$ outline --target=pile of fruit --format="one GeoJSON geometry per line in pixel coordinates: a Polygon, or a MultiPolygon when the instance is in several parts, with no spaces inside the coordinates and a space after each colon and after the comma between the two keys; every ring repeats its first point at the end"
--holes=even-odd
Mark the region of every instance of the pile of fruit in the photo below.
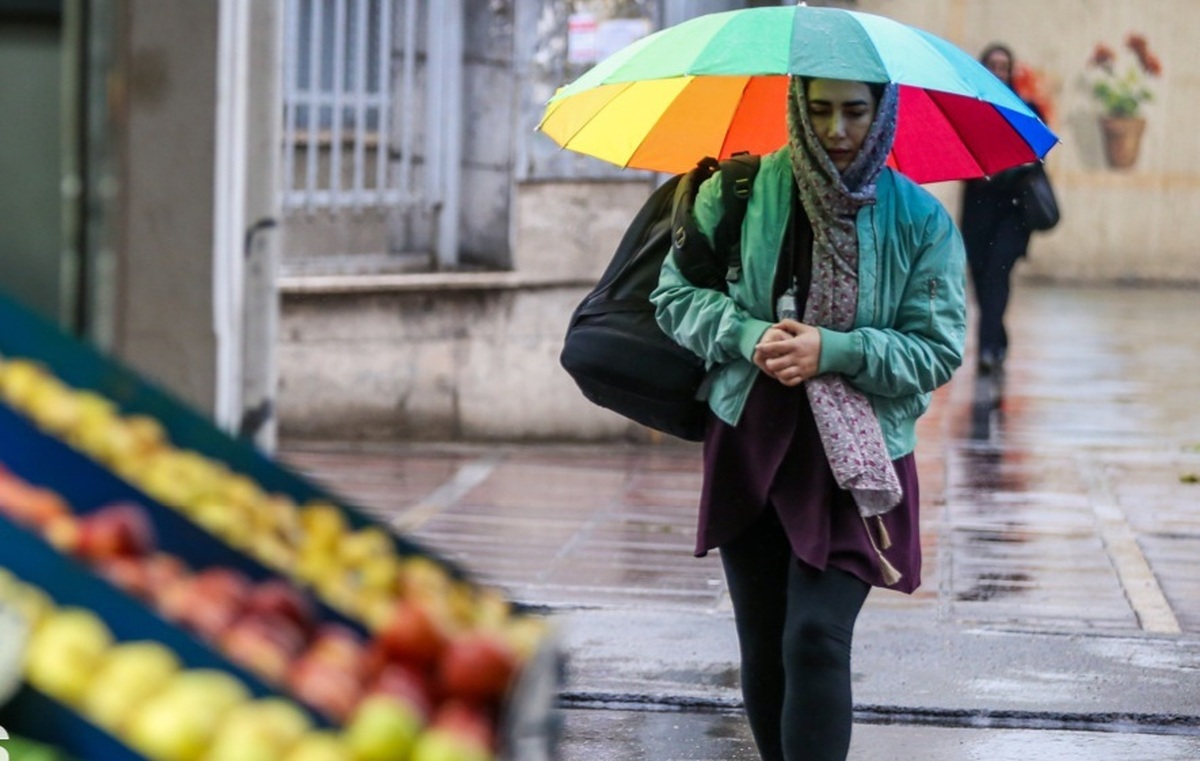
{"type": "Polygon", "coordinates": [[[26,681],[104,728],[153,761],[189,761],[258,759],[380,761],[489,761],[497,749],[497,726],[512,686],[546,635],[544,620],[514,610],[499,592],[465,581],[429,556],[402,553],[386,528],[358,520],[330,501],[298,504],[286,495],[265,492],[254,480],[205,455],[175,446],[154,418],[125,414],[103,396],[67,386],[36,362],[0,358],[0,398],[49,435],[82,452],[148,496],[145,504],[129,501],[100,505],[71,505],[50,487],[31,484],[0,466],[0,515],[31,531],[271,687],[278,697],[256,698],[232,673],[216,669],[185,669],[168,646],[155,641],[117,642],[97,613],[81,608],[59,609],[29,582],[0,576],[0,600],[6,593],[36,621],[26,657],[26,681]],[[159,547],[151,514],[163,507],[179,512],[197,527],[256,561],[267,573],[257,581],[233,567],[190,564],[159,547]]]}
{"type": "Polygon", "coordinates": [[[173,650],[155,640],[115,642],[110,629],[96,613],[81,607],[58,608],[44,592],[0,569],[0,601],[27,614],[34,623],[24,666],[27,680],[40,691],[71,707],[149,759],[169,761],[410,761],[481,760],[490,758],[488,728],[464,703],[444,703],[428,726],[406,703],[381,692],[360,702],[342,729],[320,728],[298,704],[284,697],[253,698],[247,687],[225,670],[184,668],[173,650]]]}

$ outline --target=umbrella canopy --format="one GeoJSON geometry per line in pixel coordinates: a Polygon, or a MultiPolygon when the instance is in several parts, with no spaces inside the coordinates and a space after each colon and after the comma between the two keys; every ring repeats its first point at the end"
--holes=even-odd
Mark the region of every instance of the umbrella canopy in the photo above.
{"type": "Polygon", "coordinates": [[[1059,140],[1011,89],[958,47],[927,32],[877,15],[838,9],[777,6],[708,14],[660,31],[623,48],[556,93],[549,102],[538,128],[562,146],[621,166],[677,173],[691,168],[703,155],[725,158],[743,150],[763,155],[787,142],[786,98],[789,75],[898,84],[900,92],[897,136],[889,163],[919,183],[987,176],[1007,168],[1041,159],[1059,140]]]}

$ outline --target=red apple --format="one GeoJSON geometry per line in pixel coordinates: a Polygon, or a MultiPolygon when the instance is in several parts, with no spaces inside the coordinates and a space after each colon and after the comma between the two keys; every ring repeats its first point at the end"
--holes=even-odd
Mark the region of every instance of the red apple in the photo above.
{"type": "Polygon", "coordinates": [[[198,578],[184,576],[170,583],[157,598],[158,609],[163,616],[208,640],[216,642],[241,614],[240,602],[235,595],[221,594],[219,588],[210,585],[206,590],[198,578]]]}
{"type": "Polygon", "coordinates": [[[6,470],[0,472],[0,514],[5,514],[14,521],[31,528],[42,529],[55,517],[69,514],[70,508],[60,496],[52,490],[36,486],[6,470]]]}
{"type": "Polygon", "coordinates": [[[302,655],[288,671],[286,681],[294,696],[328,718],[341,724],[349,717],[361,698],[363,692],[361,682],[353,676],[328,663],[302,655]]]}
{"type": "Polygon", "coordinates": [[[362,637],[352,628],[339,623],[327,622],[319,626],[313,634],[306,656],[330,665],[351,675],[357,680],[362,681],[367,670],[367,647],[362,637]]]}
{"type": "Polygon", "coordinates": [[[190,574],[188,567],[176,556],[161,552],[156,552],[151,554],[143,560],[146,570],[151,598],[157,607],[168,588],[180,579],[190,574]]]}
{"type": "Polygon", "coordinates": [[[403,600],[398,602],[388,622],[376,635],[376,640],[388,658],[403,662],[409,662],[421,665],[428,665],[436,662],[447,646],[448,636],[424,605],[412,600],[403,600]]]}
{"type": "Polygon", "coordinates": [[[490,750],[495,748],[496,741],[496,727],[495,722],[488,710],[478,705],[459,700],[447,700],[440,705],[432,720],[432,727],[448,730],[453,736],[490,750]]]}
{"type": "Polygon", "coordinates": [[[152,583],[147,564],[143,559],[129,556],[115,556],[98,561],[95,567],[99,575],[131,595],[140,599],[147,600],[151,598],[152,583]]]}
{"type": "Polygon", "coordinates": [[[252,583],[246,575],[239,571],[231,568],[220,566],[212,566],[197,572],[194,577],[195,593],[202,595],[222,598],[239,609],[244,608],[252,587],[252,583]]]}
{"type": "Polygon", "coordinates": [[[78,554],[91,564],[113,556],[144,556],[152,552],[156,544],[155,532],[145,506],[130,502],[121,502],[107,505],[81,517],[78,554]]]}
{"type": "Polygon", "coordinates": [[[411,705],[420,715],[423,721],[428,721],[433,714],[434,704],[433,688],[427,675],[411,665],[399,663],[387,663],[379,670],[367,690],[367,694],[386,694],[411,705]]]}
{"type": "Polygon", "coordinates": [[[437,675],[439,688],[446,697],[481,702],[496,701],[504,695],[518,668],[518,658],[510,646],[497,634],[484,631],[473,631],[460,635],[451,641],[438,664],[437,675]]]}
{"type": "Polygon", "coordinates": [[[316,621],[316,613],[313,605],[307,597],[288,582],[280,579],[268,579],[255,585],[250,589],[246,602],[246,610],[289,619],[307,634],[312,631],[316,621]]]}
{"type": "Polygon", "coordinates": [[[297,657],[304,645],[304,634],[290,619],[259,613],[250,613],[240,617],[220,635],[220,648],[230,659],[271,682],[278,683],[283,681],[292,662],[297,657]]]}
{"type": "Polygon", "coordinates": [[[44,539],[61,553],[66,555],[77,556],[82,532],[78,518],[71,513],[51,516],[40,529],[44,539]]]}

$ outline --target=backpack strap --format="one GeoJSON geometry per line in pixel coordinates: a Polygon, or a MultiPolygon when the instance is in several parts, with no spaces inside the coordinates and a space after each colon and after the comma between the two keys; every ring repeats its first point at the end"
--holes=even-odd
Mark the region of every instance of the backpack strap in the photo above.
{"type": "Polygon", "coordinates": [[[759,167],[760,157],[743,152],[721,162],[707,157],[682,177],[676,189],[672,213],[672,245],[678,267],[686,279],[694,285],[723,291],[727,289],[727,283],[737,281],[741,272],[741,229],[753,183],[759,167]],[[692,212],[696,193],[700,185],[720,169],[724,214],[713,232],[714,245],[710,247],[706,238],[696,228],[692,212]]]}
{"type": "Polygon", "coordinates": [[[714,231],[714,240],[717,253],[724,251],[727,265],[725,279],[729,282],[735,282],[740,279],[742,265],[741,260],[741,239],[742,225],[755,178],[759,168],[760,157],[746,152],[739,152],[720,163],[723,201],[725,213],[714,231]]]}

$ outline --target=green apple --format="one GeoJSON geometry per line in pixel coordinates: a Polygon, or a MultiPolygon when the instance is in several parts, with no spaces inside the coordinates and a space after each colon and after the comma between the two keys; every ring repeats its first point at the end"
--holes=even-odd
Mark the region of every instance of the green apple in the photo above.
{"type": "Polygon", "coordinates": [[[282,759],[282,761],[355,761],[349,749],[338,735],[329,731],[309,732],[295,744],[282,759]]]}
{"type": "Polygon", "coordinates": [[[462,738],[445,728],[433,727],[420,734],[407,761],[492,761],[493,756],[489,750],[469,740],[462,738]]]}
{"type": "Polygon", "coordinates": [[[81,706],[85,715],[98,725],[117,732],[133,709],[165,686],[181,667],[179,658],[171,649],[156,641],[135,641],[116,645],[104,657],[91,680],[81,706]]]}
{"type": "Polygon", "coordinates": [[[355,761],[394,761],[407,758],[413,744],[422,728],[422,722],[417,712],[405,703],[384,694],[375,694],[365,698],[355,710],[345,730],[344,737],[355,761]]]}
{"type": "Polygon", "coordinates": [[[25,672],[30,682],[40,690],[69,704],[78,704],[83,698],[93,674],[113,641],[111,632],[105,623],[92,611],[82,608],[67,607],[51,612],[34,632],[26,651],[25,672]]]}

